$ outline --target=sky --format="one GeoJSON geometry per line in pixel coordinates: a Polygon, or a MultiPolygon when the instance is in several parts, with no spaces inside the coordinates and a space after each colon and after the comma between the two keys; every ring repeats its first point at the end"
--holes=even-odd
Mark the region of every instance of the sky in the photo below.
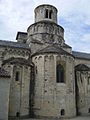
{"type": "Polygon", "coordinates": [[[34,23],[34,10],[38,5],[45,4],[50,4],[54,6],[58,9],[58,24],[63,27],[65,31],[64,36],[65,41],[68,45],[72,46],[72,50],[77,51],[85,52],[90,53],[90,0],[0,0],[0,40],[3,40],[16,41],[16,35],[18,31],[27,32],[27,30],[28,26],[34,23]]]}

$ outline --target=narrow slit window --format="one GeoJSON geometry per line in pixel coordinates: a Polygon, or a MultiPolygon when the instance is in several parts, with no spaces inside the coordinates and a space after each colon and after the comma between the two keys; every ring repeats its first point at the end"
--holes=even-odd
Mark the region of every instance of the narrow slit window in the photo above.
{"type": "Polygon", "coordinates": [[[45,18],[48,18],[48,9],[46,9],[45,16],[45,18]]]}
{"type": "Polygon", "coordinates": [[[17,70],[15,80],[18,81],[19,81],[19,78],[20,74],[17,70]]]}
{"type": "Polygon", "coordinates": [[[49,19],[52,19],[52,11],[50,11],[49,14],[49,19]]]}
{"type": "Polygon", "coordinates": [[[90,107],[88,110],[88,113],[90,113],[90,107]]]}
{"type": "Polygon", "coordinates": [[[90,85],[90,75],[88,78],[88,85],[90,85]]]}

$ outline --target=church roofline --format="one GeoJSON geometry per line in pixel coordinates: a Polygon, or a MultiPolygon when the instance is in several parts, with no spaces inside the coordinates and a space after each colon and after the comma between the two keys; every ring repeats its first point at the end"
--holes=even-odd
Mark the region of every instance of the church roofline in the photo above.
{"type": "Polygon", "coordinates": [[[67,55],[74,57],[73,55],[69,53],[62,49],[63,48],[58,47],[58,45],[54,44],[56,45],[51,44],[53,45],[48,45],[48,46],[40,50],[33,54],[32,53],[32,57],[36,55],[48,53],[48,54],[52,53],[64,55],[64,54],[67,55]]]}
{"type": "Polygon", "coordinates": [[[76,57],[75,58],[81,59],[90,60],[90,54],[88,53],[81,52],[73,51],[72,50],[72,54],[76,57]]]}
{"type": "Polygon", "coordinates": [[[28,45],[23,43],[21,43],[10,41],[0,40],[0,46],[3,47],[18,48],[21,49],[25,49],[31,51],[28,45]]]}

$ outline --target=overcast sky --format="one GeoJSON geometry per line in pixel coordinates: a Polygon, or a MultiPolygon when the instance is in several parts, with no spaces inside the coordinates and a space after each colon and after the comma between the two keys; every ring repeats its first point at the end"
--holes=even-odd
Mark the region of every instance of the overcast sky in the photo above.
{"type": "Polygon", "coordinates": [[[78,51],[86,52],[90,52],[90,0],[0,0],[0,39],[2,40],[6,40],[15,41],[17,31],[22,31],[26,32],[27,31],[27,27],[31,24],[34,23],[34,11],[35,7],[41,4],[50,4],[55,6],[58,10],[58,24],[62,26],[64,28],[65,32],[65,39],[66,43],[73,47],[72,48],[72,49],[78,51]]]}

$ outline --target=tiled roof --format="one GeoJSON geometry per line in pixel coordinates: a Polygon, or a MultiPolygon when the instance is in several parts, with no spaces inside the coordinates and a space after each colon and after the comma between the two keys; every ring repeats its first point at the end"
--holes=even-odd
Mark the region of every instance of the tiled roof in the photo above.
{"type": "Polygon", "coordinates": [[[31,65],[29,61],[30,60],[27,60],[23,58],[17,58],[11,57],[13,58],[10,58],[6,60],[3,61],[3,65],[7,63],[13,64],[17,64],[30,66],[31,65]]]}
{"type": "Polygon", "coordinates": [[[10,77],[9,73],[2,68],[0,66],[0,77],[10,77]]]}
{"type": "Polygon", "coordinates": [[[75,70],[80,71],[90,71],[90,68],[87,66],[83,64],[80,64],[76,66],[75,69],[75,70]]]}
{"type": "Polygon", "coordinates": [[[15,42],[9,41],[0,40],[0,46],[9,47],[20,48],[23,49],[21,48],[26,49],[30,50],[29,46],[27,44],[15,42]]]}
{"type": "Polygon", "coordinates": [[[54,53],[61,54],[65,54],[70,56],[74,56],[73,55],[63,50],[62,48],[55,44],[50,44],[52,45],[49,45],[46,47],[40,50],[33,54],[32,55],[32,56],[40,54],[49,53],[54,53]]]}
{"type": "Polygon", "coordinates": [[[81,52],[72,51],[72,54],[77,58],[83,59],[87,59],[90,60],[90,54],[89,53],[85,53],[81,52]]]}

